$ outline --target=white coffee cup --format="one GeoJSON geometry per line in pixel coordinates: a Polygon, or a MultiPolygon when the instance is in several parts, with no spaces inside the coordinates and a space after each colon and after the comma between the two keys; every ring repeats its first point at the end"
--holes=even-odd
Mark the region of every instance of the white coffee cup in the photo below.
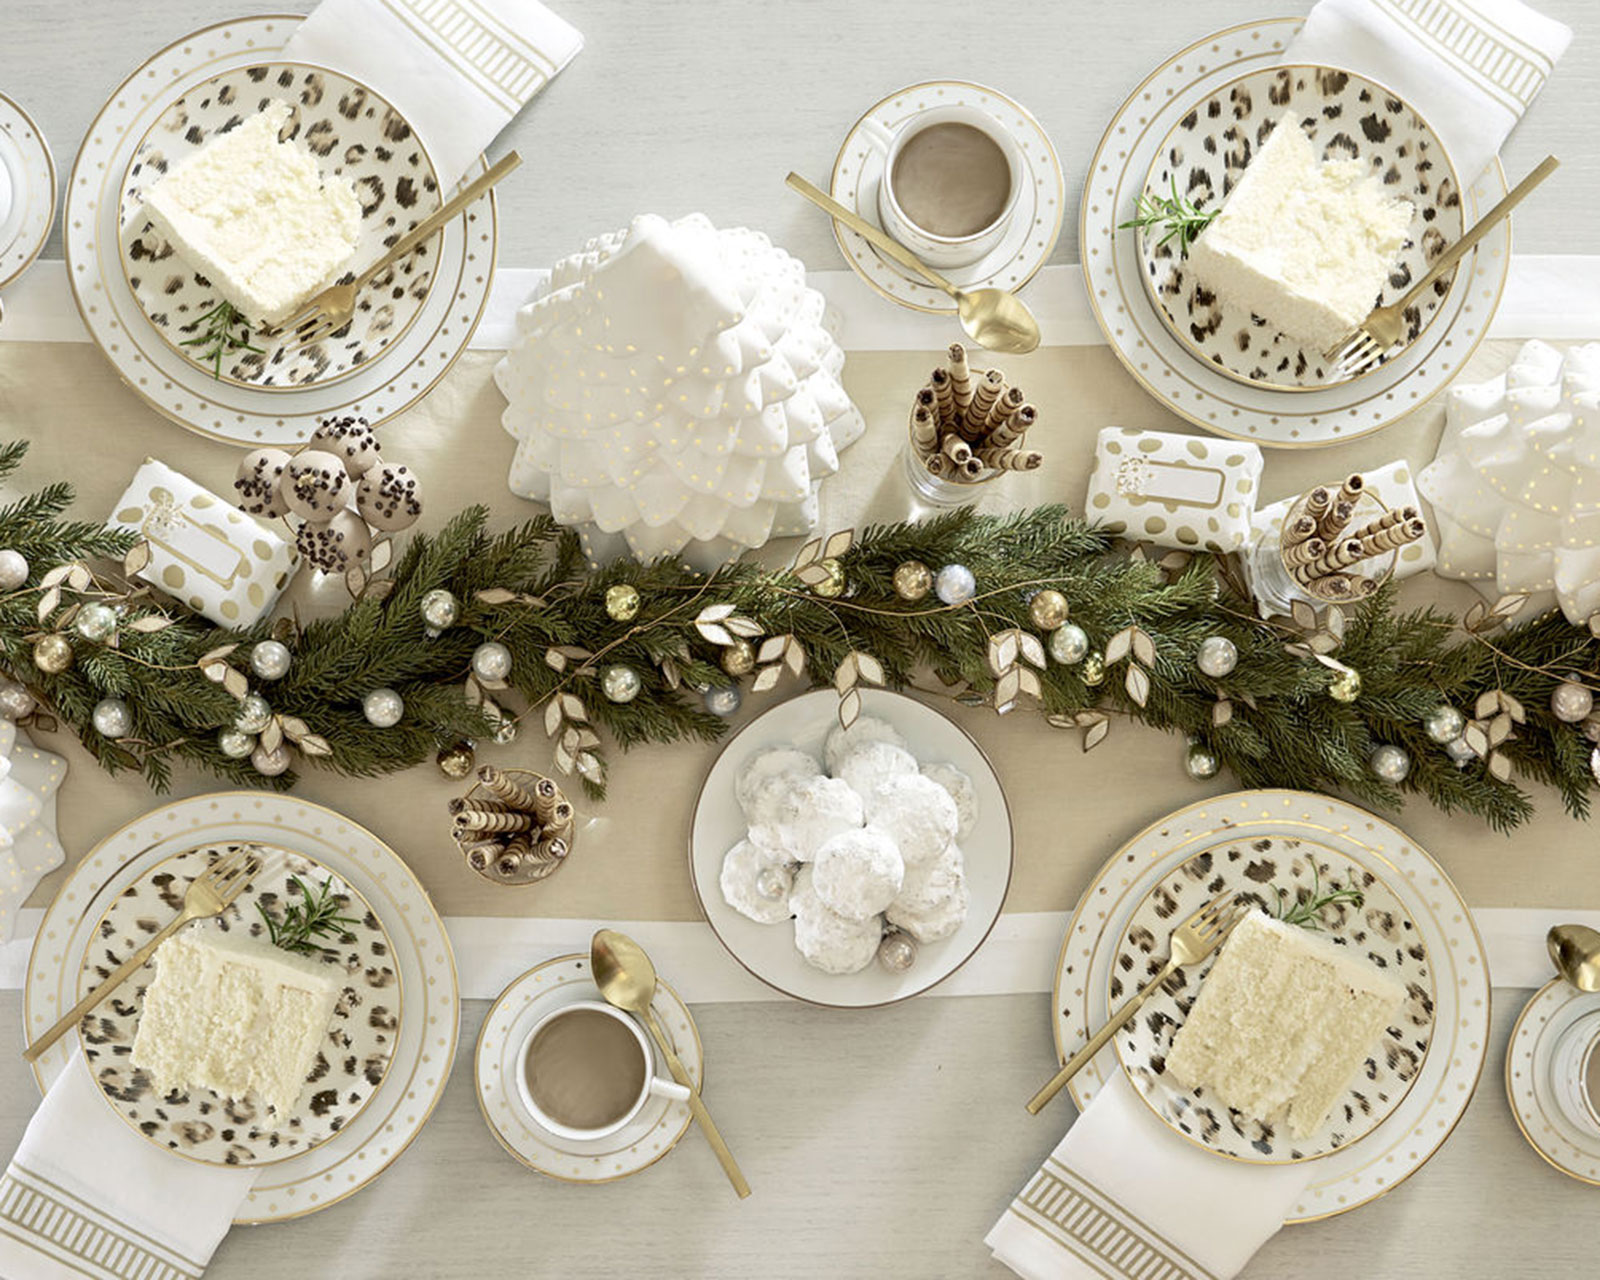
{"type": "Polygon", "coordinates": [[[892,131],[870,117],[862,122],[861,129],[884,154],[882,176],[878,189],[878,215],[882,227],[929,265],[940,267],[970,266],[998,246],[1008,230],[1024,184],[1029,179],[1021,147],[1000,122],[986,111],[963,104],[928,108],[911,115],[892,131]],[[1001,212],[988,226],[963,236],[943,236],[919,226],[902,210],[894,191],[894,169],[905,143],[926,129],[945,122],[972,126],[994,141],[1006,158],[1011,187],[1001,212]]]}
{"type": "Polygon", "coordinates": [[[1579,1018],[1565,1030],[1555,1044],[1550,1061],[1552,1092],[1562,1113],[1574,1126],[1593,1136],[1600,1136],[1600,1099],[1593,1098],[1588,1087],[1588,1075],[1600,1050],[1600,1010],[1579,1018]]]}
{"type": "Polygon", "coordinates": [[[601,1138],[616,1132],[632,1122],[653,1095],[686,1102],[690,1095],[688,1088],[657,1075],[654,1048],[645,1030],[629,1015],[602,1001],[579,1001],[554,1009],[539,1020],[526,1035],[517,1056],[516,1081],[520,1100],[530,1115],[541,1127],[558,1136],[579,1141],[601,1138]],[[596,1128],[578,1128],[564,1123],[549,1115],[532,1097],[528,1084],[527,1060],[535,1038],[550,1022],[581,1010],[594,1011],[615,1019],[630,1031],[644,1065],[644,1078],[638,1094],[625,1112],[609,1123],[596,1128]]]}

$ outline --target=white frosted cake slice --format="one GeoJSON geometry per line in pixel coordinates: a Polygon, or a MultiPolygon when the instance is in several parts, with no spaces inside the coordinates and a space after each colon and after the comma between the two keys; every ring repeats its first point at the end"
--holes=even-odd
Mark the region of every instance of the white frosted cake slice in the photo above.
{"type": "Polygon", "coordinates": [[[1318,1130],[1396,1014],[1407,996],[1405,988],[1341,946],[1258,912],[1243,919],[1227,939],[1167,1057],[1166,1072],[1188,1088],[1208,1087],[1225,1106],[1262,1121],[1286,1124],[1293,1137],[1306,1138],[1318,1130]]]}
{"type": "Polygon", "coordinates": [[[157,975],[148,988],[131,1054],[132,1065],[148,1073],[159,1091],[203,1087],[234,1100],[253,1094],[282,1121],[292,1112],[327,1036],[329,1023],[344,986],[339,971],[254,938],[203,927],[179,932],[156,951],[157,975]]]}
{"type": "Polygon", "coordinates": [[[1254,157],[1215,218],[1191,247],[1187,260],[1197,280],[1225,303],[1246,309],[1280,331],[1321,353],[1342,340],[1374,307],[1406,238],[1415,210],[1408,201],[1389,195],[1364,159],[1318,160],[1311,141],[1291,114],[1286,114],[1254,157]]]}
{"type": "Polygon", "coordinates": [[[338,278],[352,257],[360,236],[361,208],[351,182],[338,175],[322,176],[316,160],[299,140],[279,141],[279,134],[291,111],[285,103],[273,100],[265,109],[212,140],[151,186],[145,194],[145,215],[176,252],[255,326],[272,324],[289,317],[300,304],[338,278]]]}

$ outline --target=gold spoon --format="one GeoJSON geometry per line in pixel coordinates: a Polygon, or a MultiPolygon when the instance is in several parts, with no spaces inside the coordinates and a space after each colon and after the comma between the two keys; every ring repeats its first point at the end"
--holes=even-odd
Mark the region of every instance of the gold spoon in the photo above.
{"type": "Polygon", "coordinates": [[[993,286],[966,293],[924,263],[891,236],[829,196],[800,175],[790,171],[786,184],[906,267],[913,270],[956,301],[960,323],[970,337],[982,347],[1010,354],[1024,354],[1035,350],[1040,344],[1040,329],[1034,316],[1016,294],[993,286]]]}
{"type": "Polygon", "coordinates": [[[601,929],[594,934],[591,944],[591,972],[596,985],[608,1003],[626,1012],[642,1017],[665,1058],[670,1072],[677,1082],[689,1090],[689,1103],[693,1114],[740,1198],[750,1196],[750,1188],[732,1154],[710,1116],[690,1075],[666,1038],[651,1007],[657,984],[656,972],[647,954],[633,939],[615,930],[601,929]]]}
{"type": "Polygon", "coordinates": [[[1547,935],[1547,950],[1559,974],[1575,987],[1586,992],[1600,992],[1600,932],[1587,926],[1578,924],[1562,924],[1551,927],[1547,935]]]}

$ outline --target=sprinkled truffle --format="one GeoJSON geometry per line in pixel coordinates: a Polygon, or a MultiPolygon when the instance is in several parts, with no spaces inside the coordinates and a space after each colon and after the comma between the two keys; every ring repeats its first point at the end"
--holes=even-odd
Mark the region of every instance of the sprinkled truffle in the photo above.
{"type": "Polygon", "coordinates": [[[334,514],[345,507],[351,483],[342,461],[332,454],[318,450],[306,450],[290,459],[285,469],[281,487],[283,498],[288,510],[308,521],[320,523],[329,521],[334,514]]]}
{"type": "Polygon", "coordinates": [[[323,419],[308,441],[309,447],[327,452],[341,459],[351,477],[359,479],[379,460],[378,446],[372,428],[365,418],[353,415],[342,415],[323,419]]]}
{"type": "Polygon", "coordinates": [[[418,519],[422,511],[419,484],[414,474],[403,464],[378,461],[360,481],[356,495],[357,509],[368,524],[383,532],[395,532],[407,528],[418,519]]]}
{"type": "Polygon", "coordinates": [[[371,536],[365,524],[356,513],[347,508],[339,510],[326,524],[302,523],[296,534],[296,547],[305,562],[315,569],[328,573],[341,574],[368,561],[371,549],[371,536]]]}
{"type": "Polygon", "coordinates": [[[234,487],[239,496],[237,505],[247,513],[270,518],[282,517],[288,510],[282,491],[282,478],[291,459],[286,451],[274,448],[260,448],[247,454],[237,470],[234,487]]]}

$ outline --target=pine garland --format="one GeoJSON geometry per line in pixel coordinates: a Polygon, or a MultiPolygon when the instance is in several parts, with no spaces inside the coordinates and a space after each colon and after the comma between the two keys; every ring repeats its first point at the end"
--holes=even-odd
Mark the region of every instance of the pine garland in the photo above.
{"type": "MultiPolygon", "coordinates": [[[[1054,505],[1002,517],[957,511],[922,524],[891,524],[809,545],[790,569],[740,561],[707,577],[674,560],[586,569],[575,537],[544,516],[493,537],[482,506],[463,511],[436,535],[414,537],[398,563],[339,616],[302,625],[286,619],[237,632],[214,627],[123,574],[90,563],[139,555],[131,536],[63,519],[72,490],[58,483],[0,509],[0,547],[19,550],[31,564],[28,585],[0,597],[0,663],[35,696],[41,725],[65,723],[109,771],[138,769],[160,791],[180,760],[242,785],[292,786],[293,772],[271,779],[219,752],[217,734],[235,721],[245,692],[262,693],[276,715],[262,743],[288,742],[302,763],[363,777],[423,763],[441,746],[490,734],[517,701],[525,733],[547,732],[559,765],[603,797],[607,744],[717,740],[728,722],[707,710],[700,691],[733,683],[719,663],[741,641],[755,647],[755,697],[795,675],[840,689],[844,716],[862,684],[902,688],[932,675],[952,698],[1006,707],[1035,706],[1056,727],[1081,730],[1087,750],[1120,718],[1193,737],[1246,785],[1347,793],[1372,806],[1394,807],[1406,792],[1508,829],[1531,815],[1533,802],[1511,773],[1554,788],[1573,817],[1588,816],[1595,724],[1563,724],[1548,709],[1553,685],[1573,673],[1596,688],[1597,640],[1553,613],[1516,627],[1396,608],[1391,587],[1345,614],[1268,625],[1257,619],[1225,562],[1177,554],[1155,564],[1054,505]],[[1089,684],[1093,665],[1047,662],[1029,598],[1044,587],[1059,590],[1104,660],[1105,679],[1089,684]],[[897,596],[894,571],[909,560],[970,568],[978,593],[958,606],[897,596]],[[1423,719],[1442,703],[1463,710],[1476,756],[1460,767],[1425,733],[1423,719]],[[288,675],[267,685],[249,678],[249,646],[280,638],[294,654],[288,675]],[[93,644],[71,627],[77,609],[99,599],[120,610],[115,640],[93,644]],[[1194,660],[1202,640],[1220,634],[1238,646],[1237,668],[1219,681],[1203,675],[1194,660]],[[506,685],[471,676],[473,650],[492,639],[510,647],[514,665],[506,685]],[[430,636],[419,606],[433,588],[449,589],[462,603],[456,625],[430,636]],[[93,708],[103,697],[123,698],[133,714],[130,734],[110,741],[92,727],[93,708]],[[364,694],[392,687],[406,703],[400,724],[377,729],[361,713],[364,694]],[[1379,743],[1403,747],[1414,767],[1399,787],[1376,778],[1367,759],[1379,743]],[[52,632],[69,638],[75,661],[58,675],[35,668],[34,642],[52,632]],[[632,666],[643,684],[633,701],[610,702],[598,688],[605,668],[632,666]],[[606,589],[620,583],[637,588],[642,607],[625,622],[607,614],[606,589]],[[1335,701],[1328,687],[1351,670],[1362,686],[1354,702],[1335,701]],[[832,598],[816,589],[837,566],[846,589],[832,598]]],[[[27,445],[0,446],[0,480],[15,471],[27,445]]]]}

